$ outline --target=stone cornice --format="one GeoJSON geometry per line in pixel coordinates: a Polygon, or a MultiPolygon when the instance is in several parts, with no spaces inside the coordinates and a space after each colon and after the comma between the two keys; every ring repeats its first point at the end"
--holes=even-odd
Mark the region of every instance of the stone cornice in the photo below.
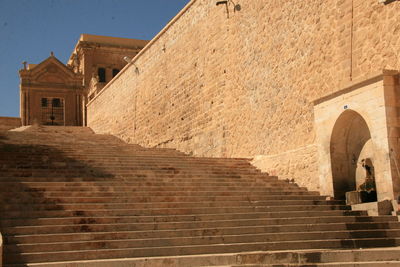
{"type": "Polygon", "coordinates": [[[356,80],[345,83],[341,86],[339,90],[316,99],[313,102],[314,106],[317,105],[346,93],[350,92],[357,89],[379,81],[383,81],[384,80],[384,76],[392,76],[397,75],[400,73],[398,71],[394,70],[384,70],[380,72],[372,74],[368,76],[360,78],[356,80]]]}

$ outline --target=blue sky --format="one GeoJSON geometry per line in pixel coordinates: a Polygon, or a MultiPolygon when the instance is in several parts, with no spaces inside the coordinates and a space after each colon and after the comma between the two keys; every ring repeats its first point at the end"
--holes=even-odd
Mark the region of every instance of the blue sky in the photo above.
{"type": "Polygon", "coordinates": [[[65,63],[70,55],[81,33],[151,40],[190,0],[0,0],[0,116],[19,116],[19,83],[18,70],[22,68],[23,61],[34,64],[39,63],[50,55],[50,51],[54,51],[56,57],[65,63]]]}

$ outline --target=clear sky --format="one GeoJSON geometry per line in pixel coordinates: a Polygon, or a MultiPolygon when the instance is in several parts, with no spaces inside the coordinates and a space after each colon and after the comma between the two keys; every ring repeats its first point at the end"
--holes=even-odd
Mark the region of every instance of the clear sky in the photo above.
{"type": "Polygon", "coordinates": [[[152,39],[190,0],[0,0],[0,116],[19,116],[19,81],[18,70],[22,68],[23,61],[33,64],[37,64],[48,57],[53,50],[59,60],[66,63],[81,33],[140,39],[152,39]]]}

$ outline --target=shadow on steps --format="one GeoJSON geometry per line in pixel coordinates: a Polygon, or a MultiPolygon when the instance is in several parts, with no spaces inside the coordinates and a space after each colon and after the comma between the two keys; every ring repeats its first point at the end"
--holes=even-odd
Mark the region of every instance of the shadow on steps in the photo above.
{"type": "MultiPolygon", "coordinates": [[[[4,247],[6,251],[10,239],[19,234],[19,230],[27,221],[29,225],[36,225],[35,221],[46,216],[47,212],[51,217],[51,212],[65,210],[60,200],[54,198],[50,199],[45,196],[46,187],[51,186],[52,178],[57,177],[57,182],[74,183],[86,182],[103,180],[112,181],[114,177],[112,174],[100,168],[91,166],[87,162],[79,161],[68,156],[60,150],[47,145],[31,144],[17,144],[9,142],[6,134],[0,132],[0,231],[3,236],[4,247]],[[25,181],[26,178],[29,178],[29,182],[25,181]]],[[[75,232],[90,232],[90,224],[96,223],[95,219],[89,221],[79,222],[82,224],[76,226],[75,232]]],[[[67,216],[81,217],[85,217],[85,212],[78,210],[66,211],[67,216]]],[[[21,259],[16,258],[12,259],[7,258],[7,253],[4,254],[4,262],[21,262],[21,259]]],[[[67,189],[69,184],[64,184],[67,189]]],[[[99,187],[93,184],[93,188],[99,187]]]]}

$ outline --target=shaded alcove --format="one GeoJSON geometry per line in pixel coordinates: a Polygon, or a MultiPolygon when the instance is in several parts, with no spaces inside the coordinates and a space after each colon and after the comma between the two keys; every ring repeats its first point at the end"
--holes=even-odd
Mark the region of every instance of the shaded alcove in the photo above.
{"type": "Polygon", "coordinates": [[[349,191],[353,191],[357,189],[357,185],[356,178],[357,168],[360,168],[361,161],[361,157],[368,158],[373,161],[373,153],[370,130],[369,129],[366,122],[360,114],[352,110],[346,110],[340,115],[335,124],[332,133],[330,144],[330,151],[333,183],[334,195],[336,199],[345,199],[345,193],[349,191]],[[366,150],[370,152],[365,153],[366,150]]]}

